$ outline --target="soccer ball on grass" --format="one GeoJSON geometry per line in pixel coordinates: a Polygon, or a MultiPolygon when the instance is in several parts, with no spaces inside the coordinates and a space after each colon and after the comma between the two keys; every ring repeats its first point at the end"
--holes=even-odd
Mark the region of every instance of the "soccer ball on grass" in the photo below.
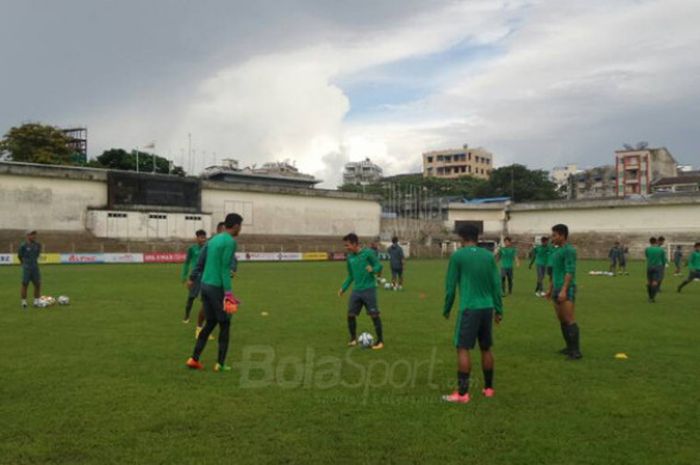
{"type": "Polygon", "coordinates": [[[362,348],[368,348],[372,346],[374,342],[374,338],[371,334],[367,332],[362,332],[357,340],[362,348]]]}

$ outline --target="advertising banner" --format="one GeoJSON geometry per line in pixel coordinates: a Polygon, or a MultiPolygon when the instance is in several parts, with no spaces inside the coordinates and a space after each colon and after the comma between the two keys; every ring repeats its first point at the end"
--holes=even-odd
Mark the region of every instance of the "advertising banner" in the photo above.
{"type": "Polygon", "coordinates": [[[324,252],[310,252],[306,253],[303,253],[302,259],[305,261],[323,261],[328,260],[328,253],[324,252]]]}
{"type": "Polygon", "coordinates": [[[104,253],[104,263],[144,263],[144,255],[140,253],[104,253]]]}
{"type": "Polygon", "coordinates": [[[143,263],[183,263],[186,258],[186,253],[182,252],[177,252],[173,253],[143,253],[143,263]]]}
{"type": "Polygon", "coordinates": [[[302,253],[282,252],[248,252],[246,253],[237,253],[236,255],[239,261],[298,261],[302,260],[302,253]]]}
{"type": "Polygon", "coordinates": [[[15,254],[0,254],[0,265],[12,265],[18,262],[17,258],[15,254]]]}
{"type": "Polygon", "coordinates": [[[336,252],[331,255],[331,260],[336,261],[343,261],[347,258],[345,253],[340,252],[336,252]]]}
{"type": "Polygon", "coordinates": [[[60,263],[65,264],[91,264],[104,263],[104,255],[100,253],[95,254],[83,253],[78,253],[74,254],[60,254],[60,263]]]}
{"type": "MultiPolygon", "coordinates": [[[[39,258],[39,263],[42,264],[57,264],[62,263],[61,258],[61,254],[55,253],[47,253],[45,254],[41,254],[39,258]]],[[[16,259],[16,262],[19,263],[18,259],[16,259]]]]}

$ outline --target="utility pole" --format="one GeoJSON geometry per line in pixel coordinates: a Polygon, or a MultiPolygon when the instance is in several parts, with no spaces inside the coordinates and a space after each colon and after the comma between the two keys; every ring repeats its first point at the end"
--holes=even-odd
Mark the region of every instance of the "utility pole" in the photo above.
{"type": "Polygon", "coordinates": [[[191,174],[192,170],[192,138],[191,133],[188,133],[188,169],[191,174]]]}

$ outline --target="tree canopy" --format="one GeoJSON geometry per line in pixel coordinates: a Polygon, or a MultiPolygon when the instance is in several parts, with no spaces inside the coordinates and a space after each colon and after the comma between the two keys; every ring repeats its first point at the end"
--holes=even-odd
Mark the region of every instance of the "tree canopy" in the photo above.
{"type": "MultiPolygon", "coordinates": [[[[137,171],[137,151],[129,151],[119,148],[113,148],[103,152],[100,156],[97,157],[93,166],[111,169],[130,171],[137,171]]],[[[154,160],[155,162],[155,172],[162,174],[184,175],[185,173],[181,167],[173,165],[171,170],[170,161],[163,157],[149,153],[138,151],[138,171],[149,173],[154,171],[154,160]]]]}
{"type": "Polygon", "coordinates": [[[360,192],[379,195],[386,199],[394,189],[404,193],[412,188],[419,188],[428,197],[461,197],[465,198],[492,197],[509,197],[518,202],[526,201],[555,199],[559,197],[556,191],[556,185],[550,181],[546,172],[542,170],[531,170],[520,164],[493,169],[490,179],[486,180],[470,176],[451,179],[432,177],[425,177],[421,174],[397,176],[385,178],[378,182],[365,185],[358,185],[348,184],[340,186],[340,190],[350,192],[360,192]]]}
{"type": "Polygon", "coordinates": [[[28,123],[17,127],[12,127],[0,141],[0,153],[4,153],[9,160],[20,162],[48,164],[73,165],[78,164],[74,155],[73,150],[69,145],[70,139],[60,130],[54,127],[37,123],[28,123]]]}

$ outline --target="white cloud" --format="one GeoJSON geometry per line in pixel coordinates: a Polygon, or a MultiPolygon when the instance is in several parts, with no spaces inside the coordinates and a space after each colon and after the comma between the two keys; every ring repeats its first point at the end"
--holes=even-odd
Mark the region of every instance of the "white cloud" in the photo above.
{"type": "Polygon", "coordinates": [[[427,129],[446,142],[462,140],[486,145],[495,152],[499,163],[521,162],[548,167],[555,163],[577,161],[582,164],[609,163],[614,149],[624,140],[651,140],[655,144],[673,146],[676,126],[691,125],[700,130],[692,109],[700,105],[700,92],[696,84],[700,74],[700,30],[695,26],[700,14],[700,3],[690,0],[665,0],[641,2],[586,2],[587,8],[581,8],[579,2],[542,2],[530,9],[521,26],[500,44],[506,52],[477,69],[467,63],[463,72],[457,74],[453,82],[415,107],[389,116],[394,121],[417,118],[417,114],[441,115],[448,120],[460,117],[471,117],[464,125],[427,129]],[[657,122],[651,128],[639,119],[657,122]]]}
{"type": "Polygon", "coordinates": [[[508,12],[513,8],[507,2],[480,1],[453,5],[411,18],[380,32],[358,34],[352,31],[339,32],[335,42],[282,53],[261,55],[223,70],[201,83],[199,90],[181,115],[179,126],[174,130],[169,145],[181,143],[183,134],[192,132],[201,145],[221,155],[233,156],[245,163],[250,163],[289,158],[297,160],[301,169],[323,177],[326,187],[334,187],[340,180],[342,166],[329,167],[326,162],[339,160],[332,154],[341,153],[354,160],[369,156],[388,165],[389,169],[415,168],[416,163],[401,159],[408,153],[396,154],[370,125],[364,135],[346,125],[343,120],[351,105],[341,88],[333,82],[337,77],[359,75],[366,69],[389,62],[441,51],[467,38],[477,43],[502,38],[507,31],[508,12]]]}
{"type": "Polygon", "coordinates": [[[543,168],[562,163],[596,164],[608,162],[613,150],[624,141],[648,140],[653,144],[681,147],[681,160],[694,143],[692,136],[700,130],[700,91],[696,83],[700,75],[700,29],[695,26],[700,15],[700,2],[689,0],[604,1],[544,0],[495,1],[483,0],[448,3],[383,25],[380,20],[369,30],[350,25],[295,47],[287,42],[275,52],[266,43],[265,52],[232,61],[172,99],[152,101],[140,96],[120,109],[98,117],[101,135],[135,145],[146,139],[157,139],[162,151],[178,158],[190,132],[200,158],[199,169],[213,158],[235,157],[245,164],[290,158],[298,161],[299,167],[324,179],[326,188],[338,185],[343,162],[369,157],[383,165],[389,174],[419,169],[421,151],[450,146],[483,145],[495,153],[497,165],[516,161],[543,168]],[[449,64],[449,69],[437,68],[430,77],[438,85],[432,94],[415,101],[385,106],[383,113],[345,118],[353,103],[343,91],[342,83],[381,80],[384,84],[406,78],[377,71],[380,66],[442,52],[465,42],[473,46],[491,45],[499,55],[449,64]]]}

